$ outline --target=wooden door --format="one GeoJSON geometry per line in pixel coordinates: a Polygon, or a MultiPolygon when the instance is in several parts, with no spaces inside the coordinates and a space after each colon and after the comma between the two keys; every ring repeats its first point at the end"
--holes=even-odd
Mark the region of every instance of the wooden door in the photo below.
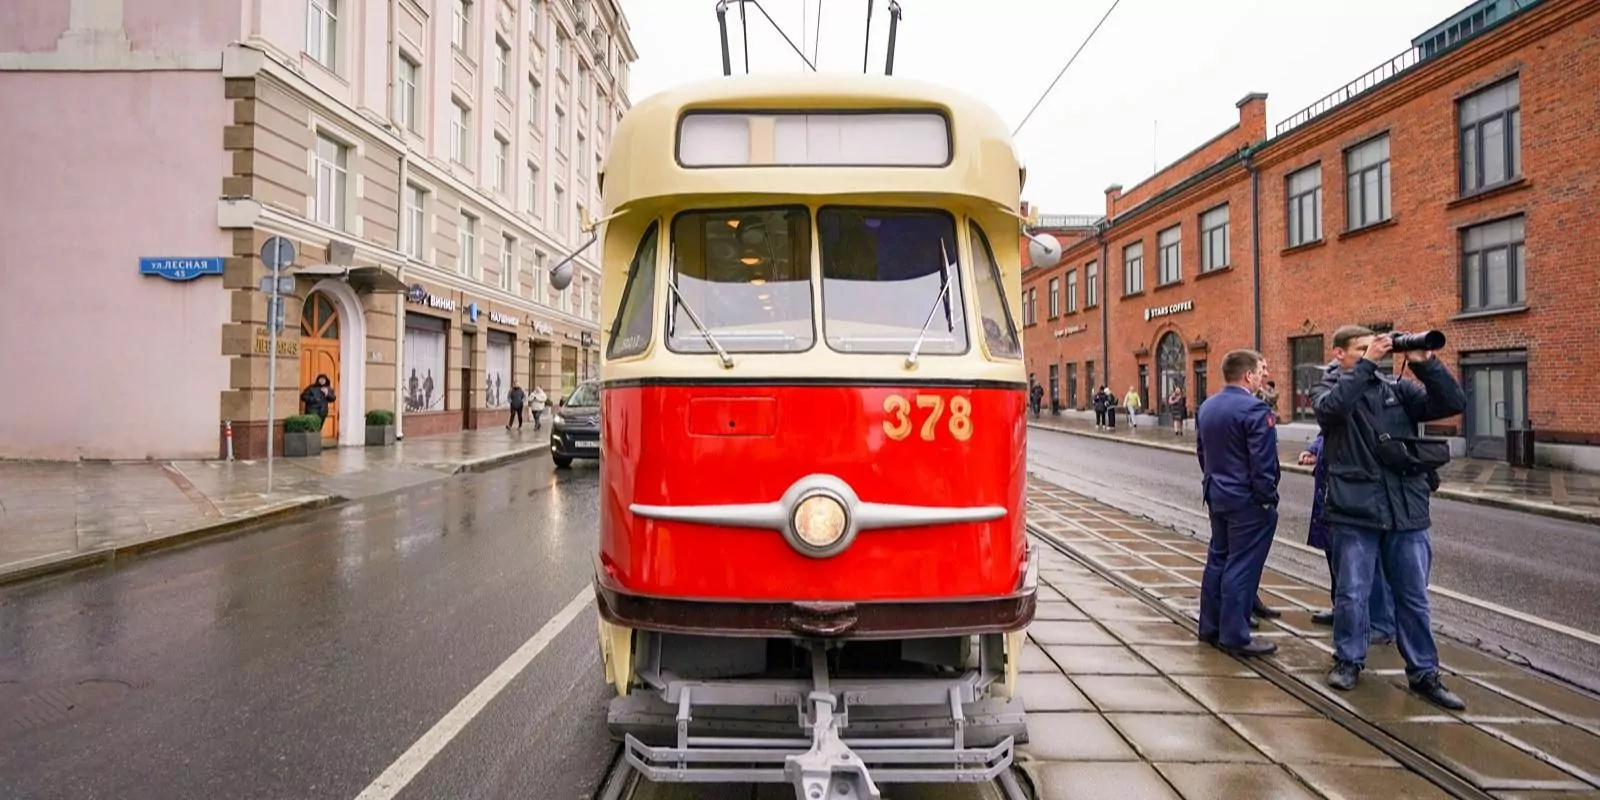
{"type": "Polygon", "coordinates": [[[337,444],[340,399],[340,332],[337,312],[330,299],[320,292],[313,292],[306,300],[302,310],[300,367],[301,377],[300,386],[302,391],[313,383],[319,374],[327,375],[337,399],[331,404],[322,431],[323,444],[337,444]]]}

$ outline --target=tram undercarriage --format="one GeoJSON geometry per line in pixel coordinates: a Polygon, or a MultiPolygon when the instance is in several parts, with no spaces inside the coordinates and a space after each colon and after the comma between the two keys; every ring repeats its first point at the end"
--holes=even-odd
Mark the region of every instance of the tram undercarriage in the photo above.
{"type": "Polygon", "coordinates": [[[607,678],[620,692],[611,702],[607,720],[612,734],[623,742],[628,763],[648,780],[659,782],[791,783],[801,799],[874,800],[881,797],[878,784],[999,782],[1010,799],[1024,797],[1010,769],[1015,745],[1027,742],[1022,701],[1015,693],[1023,632],[886,640],[739,638],[634,631],[600,620],[600,631],[607,678]]]}

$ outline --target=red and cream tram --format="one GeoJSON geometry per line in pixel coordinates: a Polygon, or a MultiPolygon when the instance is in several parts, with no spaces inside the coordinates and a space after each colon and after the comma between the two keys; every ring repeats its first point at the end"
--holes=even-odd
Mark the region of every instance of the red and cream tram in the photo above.
{"type": "MultiPolygon", "coordinates": [[[[803,797],[819,786],[832,798],[878,797],[877,783],[1009,780],[1012,747],[1025,738],[1020,698],[1014,695],[1023,632],[1034,612],[1037,563],[1023,531],[1026,385],[1018,325],[1020,168],[1008,132],[992,110],[958,93],[896,77],[807,75],[727,77],[658,94],[634,107],[617,126],[603,177],[601,529],[594,576],[606,676],[617,692],[608,715],[631,764],[652,780],[792,782],[803,797]]],[[[572,275],[564,264],[550,276],[559,289],[572,275]]]]}

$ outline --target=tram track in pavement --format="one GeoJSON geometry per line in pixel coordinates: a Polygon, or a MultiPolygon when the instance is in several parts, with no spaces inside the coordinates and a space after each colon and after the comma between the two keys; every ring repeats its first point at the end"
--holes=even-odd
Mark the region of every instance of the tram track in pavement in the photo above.
{"type": "MultiPolygon", "coordinates": [[[[1236,659],[1264,679],[1309,706],[1325,718],[1342,727],[1442,790],[1461,800],[1496,800],[1493,796],[1442,764],[1306,685],[1288,670],[1263,659],[1255,658],[1236,659]]],[[[1073,549],[1033,522],[1028,520],[1025,527],[1037,540],[1120,589],[1152,610],[1198,636],[1198,625],[1187,614],[1160,601],[1122,574],[1073,549]]],[[[1077,522],[1034,500],[1034,492],[1043,494],[1058,502],[1082,504],[1061,494],[1029,486],[1027,505],[1030,511],[1037,509],[1068,526],[1082,528],[1077,522]]],[[[1085,512],[1095,517],[1101,522],[1150,541],[1155,540],[1120,521],[1085,507],[1085,512]]]]}

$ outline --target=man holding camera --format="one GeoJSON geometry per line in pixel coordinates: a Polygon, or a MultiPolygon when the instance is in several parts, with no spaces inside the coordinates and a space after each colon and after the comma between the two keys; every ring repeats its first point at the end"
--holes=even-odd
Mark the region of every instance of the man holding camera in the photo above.
{"type": "Polygon", "coordinates": [[[1349,324],[1334,332],[1333,351],[1340,368],[1329,372],[1312,392],[1312,404],[1324,436],[1321,459],[1326,462],[1327,478],[1324,518],[1328,525],[1337,574],[1334,620],[1335,663],[1326,680],[1331,687],[1345,692],[1355,686],[1368,649],[1368,603],[1377,563],[1381,562],[1393,593],[1397,639],[1411,689],[1427,700],[1447,709],[1464,710],[1465,703],[1440,683],[1438,653],[1430,625],[1427,589],[1431,560],[1429,497],[1438,485],[1437,468],[1449,460],[1442,441],[1415,437],[1418,424],[1458,415],[1467,403],[1462,388],[1430,349],[1444,345],[1442,333],[1378,335],[1366,328],[1349,324]],[[1392,351],[1401,352],[1420,384],[1381,374],[1377,363],[1392,351]]]}

